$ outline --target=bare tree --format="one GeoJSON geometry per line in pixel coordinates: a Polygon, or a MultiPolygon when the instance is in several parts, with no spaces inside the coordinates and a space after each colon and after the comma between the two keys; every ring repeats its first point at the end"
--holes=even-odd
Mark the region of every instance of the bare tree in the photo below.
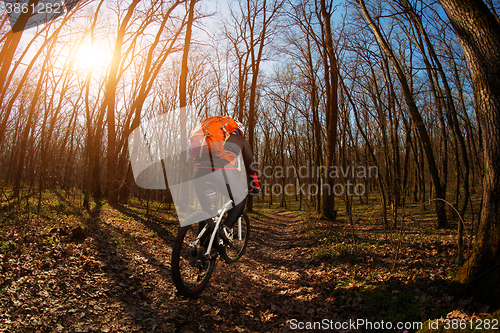
{"type": "MultiPolygon", "coordinates": [[[[452,24],[464,51],[472,78],[477,111],[482,130],[483,157],[485,170],[483,184],[483,201],[478,236],[475,248],[472,255],[456,276],[456,280],[465,283],[470,282],[472,278],[485,271],[492,266],[500,264],[500,249],[499,245],[500,229],[498,222],[500,217],[500,163],[500,105],[500,23],[497,16],[480,0],[440,0],[452,24]]],[[[490,278],[491,283],[482,285],[495,295],[499,295],[497,283],[500,273],[498,269],[490,278]]]]}
{"type": "Polygon", "coordinates": [[[400,64],[391,47],[382,33],[379,27],[372,18],[367,9],[364,0],[356,0],[361,9],[364,16],[384,52],[389,59],[396,73],[400,83],[407,106],[413,121],[417,129],[427,158],[428,166],[432,178],[435,191],[435,195],[439,200],[435,201],[436,211],[438,222],[438,227],[442,228],[447,226],[447,220],[443,202],[445,195],[439,174],[430,139],[424,122],[413,97],[404,72],[400,64]]]}
{"type": "MultiPolygon", "coordinates": [[[[250,87],[248,117],[248,141],[251,147],[256,146],[254,141],[257,109],[257,85],[259,77],[260,68],[264,55],[264,48],[273,34],[272,24],[278,15],[283,4],[283,0],[274,0],[268,3],[268,0],[256,0],[252,1],[247,1],[245,7],[241,6],[242,14],[246,21],[246,26],[248,30],[248,39],[250,58],[250,65],[252,77],[250,87]]],[[[251,212],[253,208],[253,196],[247,198],[247,210],[251,212]]]]}

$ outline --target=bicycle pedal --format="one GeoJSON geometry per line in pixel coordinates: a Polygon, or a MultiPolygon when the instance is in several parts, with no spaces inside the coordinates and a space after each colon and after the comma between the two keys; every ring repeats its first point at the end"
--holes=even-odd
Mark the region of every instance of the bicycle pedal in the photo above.
{"type": "Polygon", "coordinates": [[[211,254],[205,256],[205,260],[211,260],[216,259],[219,255],[220,254],[218,250],[214,250],[211,254]]]}

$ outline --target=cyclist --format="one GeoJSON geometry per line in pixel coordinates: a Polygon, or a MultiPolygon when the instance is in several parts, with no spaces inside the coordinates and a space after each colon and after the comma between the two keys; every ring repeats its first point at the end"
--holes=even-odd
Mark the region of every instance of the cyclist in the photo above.
{"type": "Polygon", "coordinates": [[[206,193],[214,190],[213,185],[222,194],[233,201],[232,208],[228,210],[227,216],[220,230],[219,236],[228,244],[232,243],[231,229],[244,210],[247,193],[246,187],[240,180],[237,172],[238,168],[237,157],[241,154],[244,164],[247,178],[248,194],[257,196],[260,192],[260,187],[255,167],[253,163],[253,155],[250,145],[244,137],[244,128],[242,124],[229,117],[217,116],[206,119],[197,126],[191,136],[191,153],[195,159],[194,170],[194,187],[203,210],[213,214],[210,200],[206,197],[206,193]]]}

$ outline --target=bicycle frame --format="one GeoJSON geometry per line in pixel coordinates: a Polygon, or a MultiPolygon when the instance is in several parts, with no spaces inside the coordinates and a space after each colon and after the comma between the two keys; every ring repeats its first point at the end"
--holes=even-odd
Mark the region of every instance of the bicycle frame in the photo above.
{"type": "MultiPolygon", "coordinates": [[[[224,204],[218,211],[217,215],[216,216],[215,226],[210,239],[209,244],[205,253],[205,256],[209,256],[210,253],[212,248],[215,237],[224,213],[226,212],[229,206],[234,201],[230,200],[224,204]]],[[[206,224],[195,240],[190,243],[190,247],[194,247],[199,242],[201,238],[208,229],[208,224],[206,224]]],[[[239,224],[239,239],[241,239],[241,227],[239,224]]],[[[241,223],[241,219],[238,219],[238,223],[242,224],[241,223]]]]}

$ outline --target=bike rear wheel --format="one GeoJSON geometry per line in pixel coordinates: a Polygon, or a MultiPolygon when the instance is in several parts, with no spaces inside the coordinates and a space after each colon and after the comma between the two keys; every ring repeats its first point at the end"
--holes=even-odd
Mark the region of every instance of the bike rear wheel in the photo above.
{"type": "Polygon", "coordinates": [[[201,293],[208,283],[216,264],[216,257],[215,255],[210,258],[204,256],[209,239],[211,229],[208,230],[197,244],[193,244],[199,233],[199,224],[210,218],[210,215],[204,212],[197,212],[190,215],[186,220],[186,226],[180,228],[173,246],[171,266],[172,277],[175,285],[180,294],[189,297],[193,297],[201,293]]]}
{"type": "Polygon", "coordinates": [[[247,214],[244,211],[241,216],[238,220],[234,225],[232,229],[233,235],[233,243],[231,247],[225,246],[221,254],[226,263],[233,263],[239,260],[245,252],[248,243],[250,232],[250,222],[247,214]]]}

